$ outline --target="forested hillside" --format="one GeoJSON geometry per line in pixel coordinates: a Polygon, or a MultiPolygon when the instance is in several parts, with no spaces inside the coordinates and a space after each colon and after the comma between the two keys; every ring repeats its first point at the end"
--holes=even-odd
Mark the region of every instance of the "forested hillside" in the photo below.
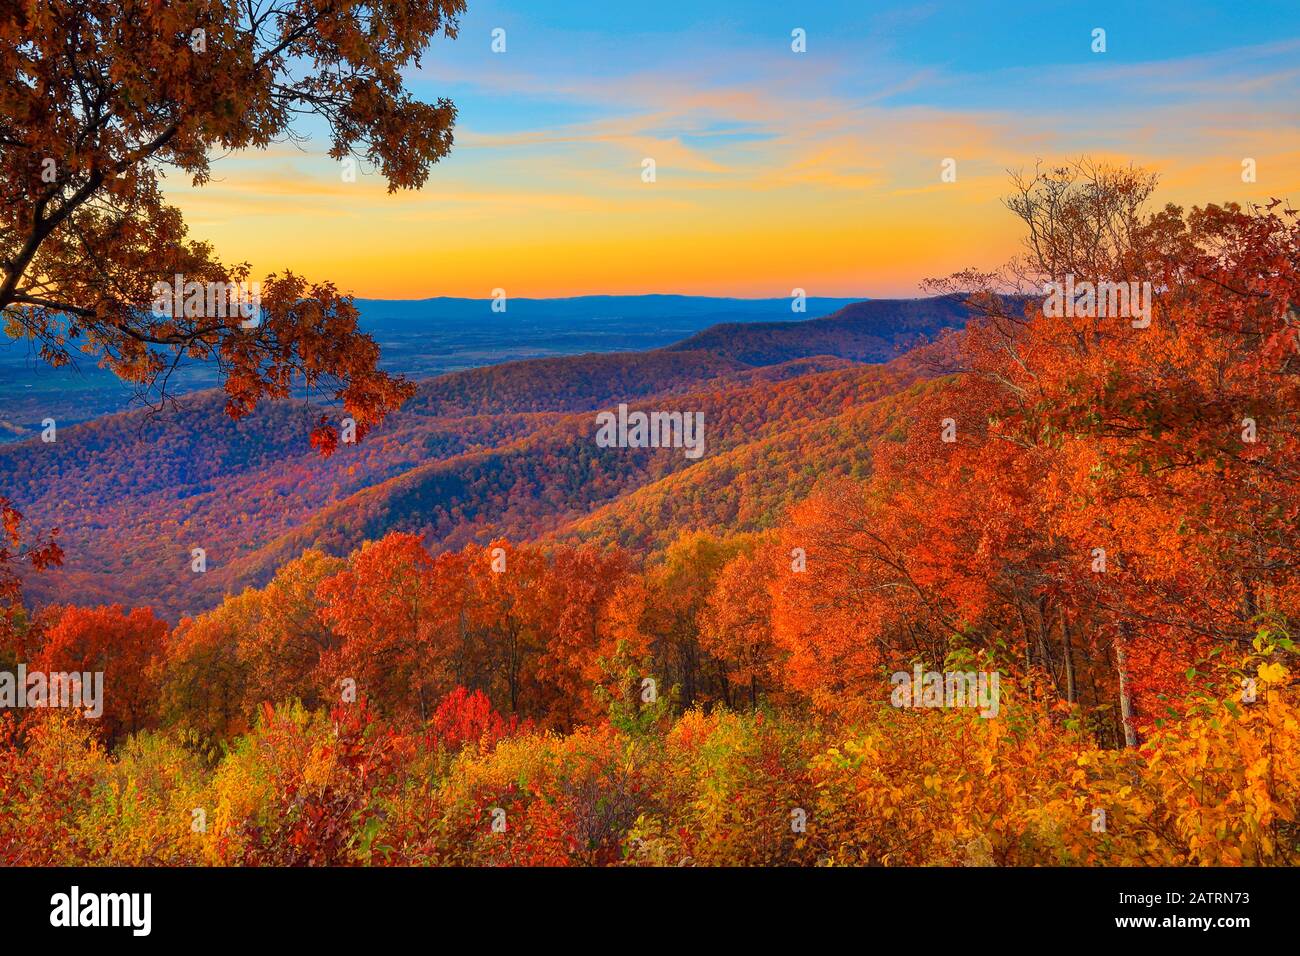
{"type": "MultiPolygon", "coordinates": [[[[305,405],[288,401],[265,404],[237,422],[225,415],[217,392],[184,397],[175,409],[132,411],[59,430],[55,443],[33,441],[0,448],[0,474],[22,513],[37,526],[60,527],[65,564],[31,581],[28,592],[37,601],[73,592],[89,603],[119,600],[150,605],[170,619],[212,607],[223,594],[266,581],[280,564],[313,545],[339,556],[390,530],[418,531],[431,546],[456,546],[501,535],[527,541],[581,520],[591,511],[696,463],[668,450],[602,450],[592,445],[594,411],[625,402],[637,407],[702,411],[706,422],[706,460],[810,420],[826,419],[934,372],[917,358],[895,360],[884,368],[860,363],[888,361],[897,353],[891,341],[862,338],[860,317],[842,309],[843,319],[762,324],[762,355],[754,350],[750,325],[723,326],[703,347],[532,360],[455,373],[420,383],[415,395],[363,442],[343,445],[324,460],[305,440],[311,422],[305,405]],[[207,571],[190,570],[193,548],[203,548],[207,571]],[[809,356],[804,330],[827,320],[810,338],[818,351],[809,356]]],[[[870,302],[874,329],[893,311],[910,337],[939,334],[962,311],[950,296],[922,307],[908,300],[870,302]]],[[[759,469],[750,479],[767,487],[766,524],[789,499],[784,471],[759,469]]],[[[723,510],[707,509],[660,531],[660,538],[699,519],[721,527],[723,510]]],[[[838,455],[814,458],[814,471],[841,472],[838,455]]]]}
{"type": "Polygon", "coordinates": [[[963,327],[970,312],[961,295],[949,294],[926,299],[906,300],[874,300],[849,305],[829,316],[796,324],[781,322],[720,325],[696,334],[669,348],[675,351],[704,351],[727,356],[748,364],[770,364],[797,356],[834,355],[865,362],[881,362],[935,336],[942,330],[963,327]]]}

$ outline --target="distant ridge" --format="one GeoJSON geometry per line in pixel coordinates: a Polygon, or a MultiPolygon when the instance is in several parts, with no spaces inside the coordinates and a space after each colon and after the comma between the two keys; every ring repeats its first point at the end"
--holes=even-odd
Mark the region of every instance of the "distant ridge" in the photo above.
{"type": "Polygon", "coordinates": [[[430,414],[463,416],[506,412],[573,411],[598,407],[617,400],[671,392],[744,371],[806,359],[839,359],[857,363],[882,364],[946,330],[963,327],[970,316],[959,294],[926,299],[871,300],[851,303],[828,316],[813,319],[718,324],[667,347],[636,352],[593,353],[518,361],[462,371],[426,380],[404,410],[430,414]]]}
{"type": "MultiPolygon", "coordinates": [[[[361,327],[381,345],[381,368],[416,380],[518,360],[590,353],[643,352],[669,345],[717,324],[812,318],[835,312],[857,300],[815,296],[802,301],[806,311],[794,315],[790,298],[746,299],[717,296],[657,295],[595,295],[553,299],[505,298],[503,312],[494,308],[495,300],[440,297],[411,300],[357,299],[361,327]]],[[[142,393],[83,355],[70,367],[53,369],[38,358],[36,343],[0,335],[0,445],[39,434],[44,418],[55,418],[62,427],[163,400],[155,389],[142,393]]],[[[218,377],[210,363],[181,361],[166,377],[169,395],[190,395],[218,385],[218,377]]]]}
{"type": "Polygon", "coordinates": [[[925,299],[880,299],[853,303],[826,317],[797,322],[790,321],[716,325],[667,348],[671,352],[704,351],[752,365],[763,365],[820,355],[829,355],[861,362],[881,363],[946,329],[963,327],[970,316],[961,296],[957,294],[925,299]]]}
{"type": "MultiPolygon", "coordinates": [[[[593,295],[553,298],[506,297],[506,313],[493,313],[491,298],[476,299],[444,296],[409,300],[379,299],[355,299],[364,317],[380,320],[411,318],[437,323],[449,319],[482,319],[489,314],[533,318],[577,319],[618,317],[633,318],[671,318],[691,316],[756,315],[769,314],[774,318],[793,315],[791,297],[757,299],[667,294],[640,295],[593,295]]],[[[806,316],[825,315],[866,300],[862,297],[813,297],[805,299],[806,316]]]]}

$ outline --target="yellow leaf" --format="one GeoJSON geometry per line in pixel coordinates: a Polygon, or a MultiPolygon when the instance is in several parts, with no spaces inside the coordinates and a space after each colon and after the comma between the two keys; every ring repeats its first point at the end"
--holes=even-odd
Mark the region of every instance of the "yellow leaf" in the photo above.
{"type": "Polygon", "coordinates": [[[1258,675],[1261,680],[1272,683],[1276,683],[1284,681],[1288,675],[1287,669],[1281,664],[1273,661],[1272,663],[1262,664],[1258,666],[1258,675]]]}

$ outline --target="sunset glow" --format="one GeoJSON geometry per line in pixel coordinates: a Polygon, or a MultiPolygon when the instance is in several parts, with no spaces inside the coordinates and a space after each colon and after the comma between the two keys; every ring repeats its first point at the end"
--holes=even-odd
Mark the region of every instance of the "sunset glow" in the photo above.
{"type": "Polygon", "coordinates": [[[707,14],[684,2],[636,15],[563,2],[534,12],[517,4],[472,4],[456,40],[434,45],[410,84],[418,97],[450,97],[459,109],[455,147],[421,191],[390,194],[373,171],[345,183],[323,140],[222,159],[202,189],[171,181],[169,194],[201,237],[231,261],[250,261],[258,272],[289,268],[365,297],[489,296],[495,287],[526,296],[661,292],[779,297],[797,286],[819,295],[912,295],[925,277],[964,266],[993,266],[1014,251],[1014,226],[1000,206],[1010,171],[1087,155],[1148,166],[1162,174],[1161,199],[1174,202],[1253,201],[1300,195],[1299,30],[1285,3],[1257,5],[1248,26],[1198,4],[1149,3],[1137,17],[1123,4],[1103,4],[1084,14],[1036,11],[997,16],[997,36],[963,28],[981,4],[934,4],[912,11],[864,12],[858,4],[823,4],[818,12],[781,14],[780,3],[715,4],[707,14]],[[1106,53],[1092,53],[1092,29],[1108,28],[1106,53]],[[492,29],[506,29],[506,53],[491,52],[492,29]],[[939,181],[944,158],[956,160],[957,182],[939,181]],[[791,30],[806,30],[807,53],[792,52],[791,30]],[[1243,159],[1256,160],[1257,182],[1242,180],[1243,159]],[[656,160],[656,182],[641,181],[645,158],[656,160]]]}

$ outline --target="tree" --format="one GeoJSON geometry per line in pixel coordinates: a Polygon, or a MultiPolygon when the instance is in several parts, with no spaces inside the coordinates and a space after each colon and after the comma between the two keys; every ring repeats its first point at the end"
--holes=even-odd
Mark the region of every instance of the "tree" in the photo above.
{"type": "Polygon", "coordinates": [[[661,561],[647,569],[642,616],[635,626],[645,635],[639,640],[622,628],[622,636],[634,645],[648,642],[653,676],[665,691],[676,687],[681,705],[688,706],[701,701],[727,700],[726,667],[706,653],[701,645],[701,618],[720,572],[726,563],[747,545],[741,537],[723,540],[703,532],[682,532],[663,553],[661,561]]]}
{"type": "Polygon", "coordinates": [[[499,710],[515,715],[540,714],[545,696],[536,667],[543,652],[547,623],[543,621],[544,583],[549,571],[545,558],[538,548],[517,546],[498,538],[484,547],[467,546],[462,554],[469,591],[469,607],[464,617],[469,629],[461,629],[462,639],[468,638],[467,651],[478,664],[470,685],[480,681],[499,710]]]}
{"type": "Polygon", "coordinates": [[[734,706],[740,693],[744,693],[751,709],[757,708],[759,690],[772,691],[779,671],[780,655],[772,636],[772,604],[771,589],[775,572],[774,555],[761,548],[755,553],[741,553],[732,558],[720,571],[715,587],[702,613],[701,647],[725,665],[728,689],[734,688],[730,702],[734,706]]]}
{"type": "Polygon", "coordinates": [[[320,582],[321,617],[330,630],[341,638],[341,645],[322,654],[318,671],[322,692],[337,701],[341,680],[355,680],[358,696],[364,696],[382,712],[425,721],[432,713],[439,699],[453,687],[452,658],[454,649],[442,644],[449,631],[445,623],[456,615],[456,609],[440,597],[434,585],[435,563],[416,535],[393,533],[376,542],[368,543],[352,555],[346,568],[320,582]]]}
{"type": "Polygon", "coordinates": [[[158,686],[156,665],[163,655],[168,626],[148,609],[139,608],[128,611],[118,605],[89,608],[71,606],[45,609],[53,621],[46,632],[44,643],[31,668],[46,673],[103,673],[103,709],[98,728],[102,738],[107,744],[152,725],[157,717],[158,686]]]}
{"type": "Polygon", "coordinates": [[[248,669],[248,692],[250,705],[264,702],[279,703],[297,699],[310,709],[325,703],[316,670],[322,655],[338,647],[340,641],[321,618],[321,602],[317,593],[320,583],[343,569],[345,562],[315,549],[310,549],[280,568],[265,589],[258,591],[255,611],[246,613],[238,630],[238,658],[248,669]]]}
{"type": "Polygon", "coordinates": [[[215,609],[197,617],[183,619],[168,640],[161,673],[159,693],[161,715],[165,725],[194,731],[207,741],[226,740],[250,729],[254,712],[248,688],[251,668],[239,655],[240,635],[255,624],[261,609],[261,593],[250,589],[239,595],[229,597],[215,609]]]}
{"type": "Polygon", "coordinates": [[[631,573],[627,554],[617,549],[601,550],[590,545],[574,546],[558,545],[550,551],[535,602],[524,604],[541,635],[539,654],[531,665],[543,694],[536,704],[545,725],[569,729],[596,720],[604,709],[594,692],[602,679],[601,658],[614,652],[607,612],[616,592],[631,573]]]}
{"type": "MultiPolygon", "coordinates": [[[[229,415],[242,417],[263,397],[286,397],[298,388],[331,389],[357,423],[358,437],[413,392],[412,384],[377,370],[378,346],[357,328],[358,311],[330,282],[309,282],[293,274],[269,275],[260,290],[260,316],[220,307],[206,294],[179,310],[157,308],[156,282],[171,286],[176,275],[210,290],[249,281],[249,266],[221,264],[206,243],[189,240],[179,211],[163,202],[158,181],[169,167],[201,186],[211,177],[211,153],[265,147],[274,141],[299,135],[295,122],[314,115],[330,129],[330,157],[371,162],[386,179],[390,190],[419,188],[452,145],[453,103],[418,103],[404,89],[402,76],[436,35],[454,36],[465,0],[260,0],[254,4],[227,0],[27,0],[0,12],[0,307],[9,336],[31,338],[51,365],[65,365],[79,348],[142,389],[165,384],[168,371],[184,358],[214,362],[222,374],[229,415]]],[[[325,454],[333,450],[339,436],[323,415],[312,440],[325,454]]]]}

